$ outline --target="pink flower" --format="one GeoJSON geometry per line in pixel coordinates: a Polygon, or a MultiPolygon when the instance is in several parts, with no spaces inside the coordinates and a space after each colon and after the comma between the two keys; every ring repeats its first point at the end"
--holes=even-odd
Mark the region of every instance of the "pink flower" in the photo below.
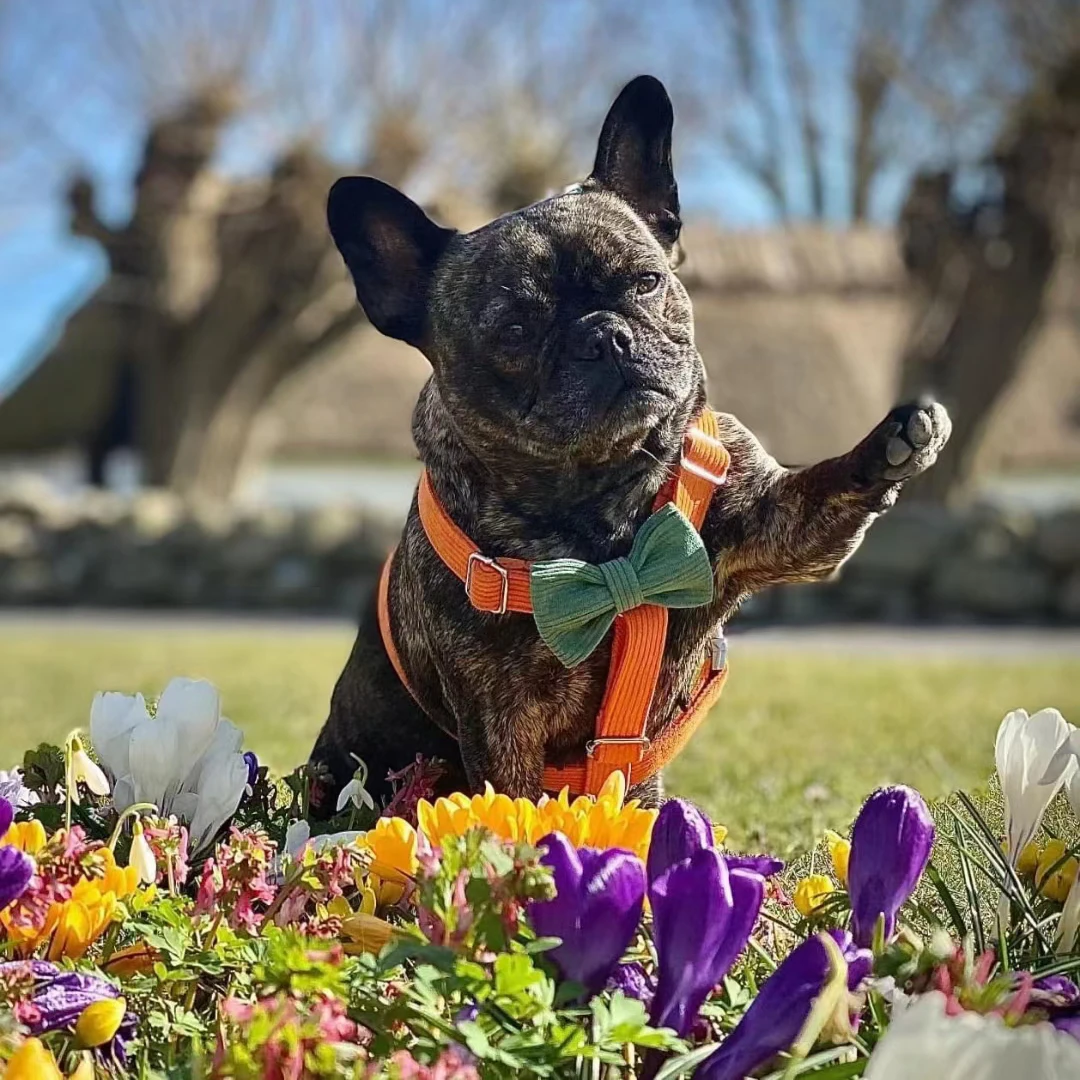
{"type": "Polygon", "coordinates": [[[159,871],[159,880],[163,878],[168,879],[168,868],[172,867],[172,881],[178,887],[186,883],[189,871],[188,860],[188,829],[174,818],[146,818],[144,822],[144,833],[154,855],[159,871]]]}
{"type": "MultiPolygon", "coordinates": [[[[388,1061],[390,1068],[387,1072],[397,1080],[478,1080],[479,1075],[474,1065],[463,1058],[459,1049],[452,1048],[442,1052],[436,1062],[429,1066],[420,1063],[406,1050],[399,1051],[392,1055],[388,1061]]],[[[368,1076],[376,1075],[380,1070],[379,1064],[373,1063],[368,1070],[368,1076]]]]}
{"type": "Polygon", "coordinates": [[[418,823],[417,814],[417,804],[422,799],[433,800],[436,794],[436,785],[445,773],[444,763],[434,759],[426,759],[418,753],[414,762],[399,770],[388,772],[387,779],[394,788],[394,793],[382,816],[403,818],[415,827],[418,823]]]}
{"type": "Polygon", "coordinates": [[[417,916],[419,928],[433,944],[454,947],[461,945],[473,925],[474,915],[465,892],[469,877],[467,871],[461,870],[454,881],[451,895],[452,929],[448,930],[447,926],[443,919],[422,905],[418,908],[417,916]]]}
{"type": "Polygon", "coordinates": [[[264,913],[255,909],[255,904],[270,904],[277,890],[266,878],[276,846],[262,830],[255,828],[243,829],[233,826],[226,841],[218,845],[214,857],[205,862],[194,909],[197,915],[214,911],[227,913],[230,926],[254,931],[262,922],[264,913]]]}
{"type": "Polygon", "coordinates": [[[250,1004],[231,997],[222,1002],[221,1012],[225,1027],[234,1030],[221,1033],[214,1057],[211,1077],[236,1075],[229,1069],[231,1046],[246,1042],[245,1053],[253,1052],[263,1080],[300,1080],[309,1075],[305,1070],[306,1057],[321,1044],[353,1044],[366,1041],[370,1036],[346,1015],[344,1003],[336,997],[323,994],[310,1002],[282,992],[250,1004]]]}

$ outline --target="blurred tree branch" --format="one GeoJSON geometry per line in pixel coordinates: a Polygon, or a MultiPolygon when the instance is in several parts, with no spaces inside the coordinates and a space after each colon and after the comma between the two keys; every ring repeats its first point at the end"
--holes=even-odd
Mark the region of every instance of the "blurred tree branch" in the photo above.
{"type": "MultiPolygon", "coordinates": [[[[987,167],[995,186],[972,201],[955,192],[955,176],[949,171],[920,174],[913,183],[901,217],[903,250],[916,292],[916,317],[903,359],[901,392],[906,396],[929,391],[949,405],[953,420],[953,438],[933,470],[913,483],[907,497],[946,502],[962,496],[970,489],[985,428],[995,406],[1022,367],[1030,341],[1043,316],[1055,267],[1063,254],[1076,258],[1080,236],[1080,46],[1060,59],[1011,110],[987,167]]],[[[1080,305],[1073,296],[1074,315],[1080,305]]]]}
{"type": "MultiPolygon", "coordinates": [[[[141,150],[122,223],[106,217],[93,169],[64,155],[75,170],[64,191],[70,234],[94,242],[106,257],[109,277],[68,323],[57,344],[0,408],[0,451],[28,451],[76,441],[90,449],[92,477],[101,480],[105,455],[118,444],[137,447],[147,481],[197,496],[226,497],[236,484],[258,415],[278,384],[363,324],[363,317],[325,227],[325,192],[341,171],[366,171],[398,185],[417,185],[430,201],[467,189],[486,215],[525,204],[570,181],[582,114],[595,119],[582,92],[586,78],[606,97],[616,76],[603,62],[633,19],[623,13],[613,27],[614,0],[584,6],[561,0],[516,15],[496,0],[465,0],[443,11],[426,0],[340,0],[320,6],[279,0],[137,0],[86,0],[76,9],[50,7],[42,21],[20,14],[21,56],[0,88],[14,107],[0,131],[33,126],[37,114],[55,118],[60,135],[76,124],[94,123],[137,132],[141,150]],[[33,70],[36,60],[55,59],[48,79],[33,70]],[[557,33],[567,14],[575,18],[575,35],[557,33]]],[[[0,0],[0,25],[15,14],[0,0]]]]}

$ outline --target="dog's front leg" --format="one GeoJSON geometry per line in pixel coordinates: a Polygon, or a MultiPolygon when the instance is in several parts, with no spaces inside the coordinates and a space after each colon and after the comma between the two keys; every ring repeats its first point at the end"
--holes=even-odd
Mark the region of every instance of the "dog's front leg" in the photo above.
{"type": "Polygon", "coordinates": [[[530,724],[527,703],[519,701],[516,706],[483,708],[473,705],[459,715],[469,718],[460,724],[459,735],[462,757],[469,785],[474,792],[482,792],[485,782],[490,782],[495,790],[512,798],[522,797],[535,800],[541,797],[545,759],[543,729],[538,725],[530,724]]]}
{"type": "Polygon", "coordinates": [[[947,411],[937,403],[921,402],[897,407],[851,452],[798,471],[781,468],[742,425],[730,417],[723,417],[721,435],[732,456],[728,484],[714,502],[705,529],[705,538],[715,556],[726,595],[744,594],[774,583],[812,580],[830,576],[854,551],[876,515],[892,506],[904,482],[930,467],[949,438],[951,427],[947,411]]]}

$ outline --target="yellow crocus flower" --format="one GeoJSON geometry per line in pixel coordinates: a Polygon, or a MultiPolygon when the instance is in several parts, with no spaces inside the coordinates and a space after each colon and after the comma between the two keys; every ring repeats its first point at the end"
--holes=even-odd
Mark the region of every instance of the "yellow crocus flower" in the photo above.
{"type": "Polygon", "coordinates": [[[804,918],[808,918],[815,914],[827,898],[834,890],[833,884],[829,878],[823,875],[811,875],[802,879],[797,883],[794,894],[794,903],[796,908],[804,918]]]}
{"type": "MultiPolygon", "coordinates": [[[[47,942],[46,958],[53,961],[66,957],[80,959],[121,911],[120,901],[136,891],[138,876],[134,867],[117,867],[111,850],[104,848],[94,852],[99,876],[80,880],[74,885],[69,899],[51,905],[40,927],[24,927],[13,923],[7,911],[0,913],[0,924],[20,955],[29,957],[42,943],[47,942]]],[[[36,837],[30,835],[30,843],[36,842],[36,837]]]]}
{"type": "Polygon", "coordinates": [[[76,1021],[75,1034],[82,1046],[90,1048],[104,1045],[113,1039],[123,1021],[126,1010],[126,999],[122,997],[94,1001],[85,1007],[76,1021]]]}
{"type": "Polygon", "coordinates": [[[851,848],[850,842],[839,834],[831,830],[826,830],[824,835],[835,875],[837,879],[843,887],[847,887],[848,866],[851,848]]]}
{"type": "Polygon", "coordinates": [[[569,790],[565,788],[553,798],[546,795],[536,802],[522,798],[512,800],[486,785],[483,793],[472,797],[459,793],[431,802],[422,799],[418,805],[419,830],[433,846],[439,846],[446,837],[462,835],[471,829],[482,826],[503,839],[536,843],[551,832],[562,832],[574,845],[602,848],[618,847],[632,851],[642,858],[646,856],[656,811],[641,809],[638,801],[625,802],[626,782],[624,773],[612,771],[596,798],[580,796],[571,801],[569,790]]]}
{"type": "Polygon", "coordinates": [[[35,818],[29,821],[13,823],[0,841],[1,846],[13,846],[28,854],[33,855],[40,851],[46,844],[47,838],[44,827],[40,821],[35,818]]]}
{"type": "Polygon", "coordinates": [[[1022,876],[1033,877],[1037,871],[1042,854],[1042,850],[1038,842],[1033,840],[1024,846],[1019,855],[1016,869],[1022,876]]]}
{"type": "Polygon", "coordinates": [[[53,1055],[38,1038],[26,1038],[9,1059],[3,1075],[5,1080],[64,1080],[53,1055]]]}
{"type": "Polygon", "coordinates": [[[378,954],[396,933],[395,928],[389,923],[374,915],[363,912],[356,912],[342,920],[342,933],[347,939],[342,947],[349,956],[364,952],[378,954]]]}
{"type": "Polygon", "coordinates": [[[95,1073],[92,1056],[88,1052],[84,1052],[81,1056],[79,1064],[71,1074],[69,1080],[94,1080],[95,1073]]]}
{"type": "Polygon", "coordinates": [[[1069,849],[1065,843],[1058,839],[1050,839],[1046,844],[1038,863],[1035,879],[1039,890],[1042,894],[1060,903],[1064,903],[1072,885],[1076,879],[1080,866],[1076,857],[1070,857],[1055,872],[1051,873],[1054,867],[1066,854],[1069,849]]]}

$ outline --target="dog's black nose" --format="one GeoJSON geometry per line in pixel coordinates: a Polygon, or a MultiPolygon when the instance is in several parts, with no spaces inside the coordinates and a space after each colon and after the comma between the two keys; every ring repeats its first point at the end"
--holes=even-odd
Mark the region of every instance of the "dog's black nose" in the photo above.
{"type": "Polygon", "coordinates": [[[634,341],[631,329],[625,319],[613,313],[605,312],[587,316],[576,323],[571,341],[571,351],[575,359],[588,361],[605,360],[615,363],[628,361],[632,354],[634,341]]]}

